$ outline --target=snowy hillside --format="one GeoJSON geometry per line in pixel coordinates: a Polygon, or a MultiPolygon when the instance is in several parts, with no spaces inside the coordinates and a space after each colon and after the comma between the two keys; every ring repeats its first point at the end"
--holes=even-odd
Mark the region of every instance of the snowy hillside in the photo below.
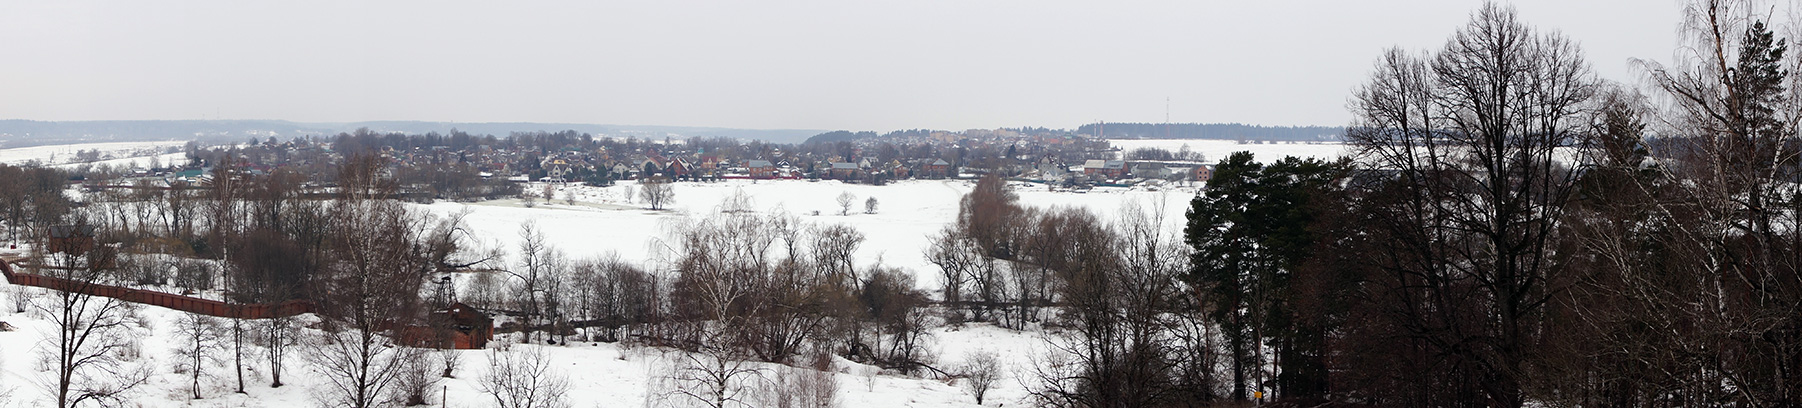
{"type": "MultiPolygon", "coordinates": [[[[126,368],[151,370],[150,380],[130,393],[128,407],[319,407],[313,396],[322,385],[301,357],[294,356],[283,372],[284,387],[271,388],[259,348],[246,357],[245,394],[234,393],[236,379],[227,351],[203,368],[202,400],[191,400],[189,373],[177,370],[179,359],[173,351],[181,347],[180,322],[188,317],[185,313],[154,307],[140,307],[135,310],[143,324],[133,328],[132,356],[121,365],[126,368]]],[[[571,407],[645,407],[650,380],[681,357],[673,352],[655,348],[628,348],[606,343],[575,343],[565,346],[513,345],[515,349],[542,348],[554,363],[552,371],[568,376],[571,407]]],[[[55,383],[47,364],[40,363],[41,340],[56,330],[54,325],[31,312],[15,313],[8,307],[0,318],[18,329],[0,335],[0,400],[2,407],[31,407],[54,406],[54,398],[45,385],[55,383]]],[[[947,382],[874,374],[871,368],[840,360],[837,374],[839,404],[846,407],[975,407],[974,400],[959,388],[947,382]]],[[[1034,350],[1039,344],[1037,337],[983,325],[953,331],[935,330],[949,363],[967,349],[982,348],[1008,352],[1010,365],[1027,364],[1023,350],[1034,350]]],[[[494,402],[476,383],[487,367],[490,352],[482,350],[459,350],[462,367],[455,374],[457,378],[444,379],[433,387],[431,407],[447,399],[449,407],[490,407],[494,402]]],[[[1003,380],[991,394],[989,405],[1012,402],[1025,394],[1012,380],[1003,380]]],[[[761,364],[765,369],[774,370],[774,365],[761,364]]]]}
{"type": "MultiPolygon", "coordinates": [[[[934,294],[940,283],[924,253],[930,237],[955,220],[959,200],[975,183],[961,180],[905,180],[883,186],[790,180],[736,181],[674,184],[674,202],[666,211],[650,211],[634,194],[641,188],[633,181],[608,187],[550,185],[552,200],[538,200],[530,206],[516,199],[469,203],[441,202],[415,207],[441,215],[468,211],[466,221],[482,246],[515,252],[522,223],[535,223],[553,247],[574,259],[610,256],[648,268],[667,268],[671,255],[665,242],[670,226],[716,213],[730,196],[743,195],[754,212],[787,212],[812,225],[843,224],[857,229],[867,238],[853,256],[860,267],[884,265],[913,272],[916,287],[934,294]],[[837,198],[843,193],[855,197],[847,215],[837,198]],[[866,213],[866,199],[876,199],[875,211],[866,213]]],[[[143,324],[135,328],[130,364],[156,373],[130,397],[139,406],[242,406],[293,407],[314,405],[318,377],[297,357],[283,375],[287,386],[270,389],[265,364],[246,364],[246,394],[234,394],[235,378],[228,360],[211,361],[203,371],[202,400],[191,401],[190,379],[171,352],[181,342],[177,330],[187,314],[157,307],[137,307],[143,324]]],[[[573,406],[644,406],[659,370],[666,370],[680,355],[654,348],[628,348],[608,343],[577,343],[563,346],[515,346],[519,348],[542,348],[569,378],[573,406]]],[[[986,324],[932,328],[929,346],[941,367],[954,367],[973,351],[993,351],[1001,356],[1004,375],[988,398],[988,405],[1020,403],[1026,392],[1018,375],[1030,375],[1030,362],[1044,357],[1044,334],[1006,330],[986,324]]],[[[1160,211],[1167,234],[1180,233],[1184,212],[1199,186],[1171,185],[1160,188],[1098,188],[1085,193],[1055,191],[1044,185],[1020,183],[1011,185],[1023,205],[1038,207],[1071,206],[1089,209],[1111,221],[1128,204],[1160,211]]],[[[953,382],[874,373],[875,369],[839,359],[836,369],[839,402],[845,406],[971,406],[976,401],[953,382]]],[[[44,385],[50,377],[39,357],[44,337],[55,327],[35,313],[13,313],[10,306],[0,318],[19,330],[0,333],[0,389],[9,391],[6,406],[38,406],[55,401],[44,385]]],[[[1224,141],[1143,141],[1114,141],[1125,150],[1147,145],[1175,150],[1185,144],[1215,160],[1234,150],[1252,150],[1264,155],[1335,156],[1344,150],[1341,145],[1241,145],[1224,141]]],[[[459,351],[463,364],[456,378],[444,380],[436,387],[449,394],[450,406],[488,406],[492,403],[474,382],[487,367],[487,351],[459,351]]],[[[128,149],[154,146],[106,144],[0,150],[0,159],[15,161],[71,156],[76,149],[128,149]]],[[[541,192],[547,186],[533,183],[526,191],[541,192]]]]}
{"type": "MultiPolygon", "coordinates": [[[[847,224],[867,237],[853,257],[860,268],[883,265],[913,272],[916,287],[938,297],[936,267],[923,256],[930,237],[954,221],[961,196],[971,191],[974,182],[959,180],[904,180],[880,187],[831,181],[734,181],[674,184],[674,202],[666,211],[651,211],[632,195],[642,188],[630,180],[611,187],[550,185],[552,200],[538,200],[530,206],[516,199],[469,203],[441,202],[413,207],[438,214],[469,212],[465,220],[482,246],[516,252],[522,223],[534,223],[553,247],[574,260],[610,256],[651,269],[668,268],[671,256],[666,240],[670,226],[717,213],[730,196],[747,196],[752,212],[787,212],[812,225],[847,224]],[[849,213],[841,215],[840,194],[854,196],[849,213]],[[866,199],[876,199],[874,211],[866,212],[866,199]]],[[[291,357],[283,377],[288,386],[272,388],[258,347],[246,359],[246,394],[232,394],[236,381],[229,358],[205,362],[200,400],[191,400],[190,378],[173,351],[183,342],[179,329],[188,314],[155,307],[135,307],[142,323],[134,327],[124,366],[154,373],[128,398],[135,406],[224,406],[291,407],[316,406],[321,383],[302,357],[291,357]]],[[[656,378],[684,356],[668,350],[603,343],[576,343],[559,346],[513,346],[518,350],[543,349],[554,363],[551,371],[568,376],[571,402],[574,407],[648,406],[656,378]]],[[[1007,330],[988,324],[930,328],[926,349],[935,353],[937,367],[956,367],[971,353],[985,351],[999,354],[1003,374],[986,401],[988,406],[1022,404],[1033,362],[1045,359],[1046,341],[1042,333],[1007,330]]],[[[41,313],[14,311],[11,297],[43,291],[32,287],[22,293],[9,286],[0,291],[7,298],[0,319],[18,329],[0,334],[0,390],[6,397],[0,406],[41,406],[52,403],[50,364],[40,361],[47,337],[55,328],[41,313]]],[[[871,407],[951,407],[975,405],[975,400],[954,381],[901,376],[840,359],[834,367],[840,406],[871,407]]],[[[1157,188],[1099,188],[1083,193],[1056,191],[1045,185],[1018,183],[1011,185],[1023,205],[1044,208],[1066,206],[1086,208],[1111,221],[1127,206],[1139,206],[1164,215],[1161,224],[1168,235],[1180,233],[1187,204],[1200,187],[1193,185],[1168,185],[1157,188]]],[[[466,407],[493,406],[492,400],[475,382],[488,368],[489,350],[456,351],[462,363],[454,378],[438,382],[433,400],[466,407]]],[[[1340,145],[1238,145],[1227,141],[1115,141],[1125,149],[1146,145],[1176,150],[1185,144],[1215,160],[1234,150],[1255,150],[1266,161],[1275,155],[1334,156],[1343,151],[1340,145]]],[[[0,158],[16,161],[71,155],[75,149],[151,147],[82,145],[0,151],[0,158]]],[[[544,184],[531,184],[526,191],[542,192],[544,184]]],[[[774,365],[753,364],[772,373],[778,370],[774,365]]]]}
{"type": "MultiPolygon", "coordinates": [[[[648,266],[658,266],[663,226],[682,217],[699,217],[711,212],[728,196],[740,191],[751,197],[756,211],[789,211],[814,224],[843,223],[857,228],[869,237],[856,256],[861,265],[881,263],[914,271],[919,289],[936,288],[930,264],[920,255],[928,237],[954,219],[958,200],[972,185],[965,181],[905,181],[882,187],[806,181],[736,181],[716,183],[678,183],[672,211],[649,211],[624,200],[624,190],[637,187],[631,182],[612,187],[554,186],[558,200],[526,209],[516,199],[466,204],[441,202],[422,207],[433,212],[471,211],[467,222],[490,244],[512,250],[520,223],[535,222],[557,248],[574,258],[595,257],[614,251],[626,260],[648,266]],[[852,214],[841,216],[834,197],[848,191],[859,197],[852,214]],[[875,196],[879,203],[876,214],[864,214],[863,201],[875,196]],[[564,193],[573,193],[576,205],[567,204],[564,193]]],[[[154,371],[149,382],[132,393],[131,401],[140,406],[241,406],[290,407],[313,406],[317,378],[298,357],[290,362],[283,379],[289,385],[272,389],[260,357],[249,357],[246,394],[232,394],[235,382],[229,360],[211,361],[203,372],[202,400],[190,401],[189,376],[176,371],[177,360],[170,351],[181,345],[178,327],[187,314],[157,307],[136,307],[143,324],[135,329],[129,365],[154,371]]],[[[656,348],[628,348],[606,343],[581,343],[564,346],[516,346],[545,348],[560,371],[570,376],[572,406],[643,406],[654,374],[679,357],[656,348]]],[[[986,350],[1001,354],[1005,376],[990,393],[989,404],[1013,404],[1026,395],[1023,387],[1011,375],[1027,366],[1044,344],[1040,335],[978,325],[933,328],[927,349],[936,351],[939,366],[954,367],[969,351],[986,350]]],[[[839,360],[837,377],[841,406],[876,407],[950,407],[975,405],[973,398],[949,381],[877,374],[873,368],[839,360]]],[[[11,390],[6,406],[40,406],[55,402],[43,385],[52,377],[38,359],[43,339],[56,329],[41,316],[31,312],[0,314],[0,319],[19,329],[0,333],[0,388],[11,390]]],[[[1042,186],[1018,186],[1023,202],[1041,206],[1063,205],[1088,207],[1106,215],[1126,201],[1167,204],[1173,216],[1165,221],[1168,228],[1180,228],[1180,214],[1191,193],[1102,188],[1087,194],[1048,191],[1042,186]]],[[[439,387],[451,396],[451,406],[491,406],[474,381],[486,368],[488,355],[482,351],[460,351],[464,367],[456,379],[445,379],[439,387]]]]}
{"type": "Polygon", "coordinates": [[[184,157],[180,154],[164,154],[165,149],[184,146],[185,141],[156,141],[152,142],[113,142],[39,146],[5,149],[0,149],[0,163],[16,165],[35,160],[45,164],[69,164],[77,158],[77,153],[86,150],[98,151],[104,160],[95,164],[104,163],[116,166],[133,164],[142,165],[148,162],[149,157],[155,155],[163,164],[169,164],[171,159],[184,157]]]}

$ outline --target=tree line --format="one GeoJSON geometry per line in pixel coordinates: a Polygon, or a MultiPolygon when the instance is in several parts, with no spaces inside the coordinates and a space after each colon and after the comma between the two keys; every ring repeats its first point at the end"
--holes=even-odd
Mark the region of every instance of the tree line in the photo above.
{"type": "Polygon", "coordinates": [[[1341,161],[1287,158],[1261,164],[1245,152],[1221,160],[1206,191],[1192,201],[1180,243],[1141,232],[1146,212],[1126,211],[1122,220],[1106,224],[1081,210],[1024,208],[998,183],[981,184],[965,199],[956,223],[938,236],[928,254],[940,269],[952,318],[1051,331],[1054,354],[1034,365],[1033,399],[1050,406],[1193,406],[1262,396],[1292,403],[1418,406],[1793,406],[1802,399],[1802,219],[1802,193],[1796,58],[1753,3],[1708,1],[1689,6],[1685,33],[1697,43],[1673,66],[1645,63],[1653,86],[1644,90],[1597,80],[1573,41],[1531,28],[1506,7],[1486,4],[1440,49],[1427,52],[1389,51],[1351,101],[1357,121],[1344,134],[1354,154],[1341,161]]]}
{"type": "Polygon", "coordinates": [[[1093,135],[1113,139],[1204,139],[1227,140],[1293,141],[1335,141],[1343,132],[1342,128],[1325,126],[1266,126],[1231,123],[1112,123],[1102,122],[1082,125],[1075,132],[1079,134],[1093,135]]]}

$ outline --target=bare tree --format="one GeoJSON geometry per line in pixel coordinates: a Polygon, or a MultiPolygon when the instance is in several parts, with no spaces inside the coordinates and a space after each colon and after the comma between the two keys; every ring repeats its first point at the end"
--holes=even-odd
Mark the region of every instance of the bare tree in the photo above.
{"type": "Polygon", "coordinates": [[[24,313],[30,308],[35,294],[31,288],[21,285],[10,285],[6,292],[11,310],[15,313],[24,313]]]}
{"type": "Polygon", "coordinates": [[[397,323],[408,324],[422,319],[420,287],[434,267],[419,251],[423,220],[407,211],[399,202],[388,200],[348,199],[336,202],[334,234],[337,238],[323,283],[322,316],[327,316],[328,326],[306,351],[322,381],[321,402],[336,406],[364,408],[380,405],[393,398],[395,378],[404,370],[407,361],[420,358],[411,348],[395,347],[393,340],[380,332],[397,323]]]}
{"type": "Polygon", "coordinates": [[[864,212],[867,214],[875,214],[877,210],[879,204],[878,199],[872,196],[866,199],[864,203],[864,212]]]}
{"type": "Polygon", "coordinates": [[[853,290],[861,282],[861,277],[857,276],[857,269],[854,264],[854,255],[865,239],[864,234],[856,229],[842,224],[832,224],[817,227],[812,230],[810,246],[814,256],[813,265],[820,269],[825,276],[836,279],[842,284],[851,285],[853,290]]]}
{"type": "Polygon", "coordinates": [[[110,273],[105,267],[115,255],[106,247],[99,247],[84,254],[60,253],[47,257],[40,252],[35,254],[32,273],[59,279],[70,287],[63,290],[51,291],[46,300],[35,302],[32,307],[47,318],[56,330],[47,334],[45,341],[51,345],[42,349],[47,361],[54,362],[55,379],[50,388],[56,391],[57,407],[68,408],[87,402],[107,404],[123,401],[129,391],[147,381],[149,372],[120,358],[120,353],[134,346],[131,340],[137,320],[131,304],[114,298],[91,295],[110,273]],[[43,268],[46,258],[57,260],[56,268],[43,268]]]}
{"type": "Polygon", "coordinates": [[[1060,300],[1066,305],[1059,322],[1071,328],[1060,335],[1048,337],[1047,344],[1053,352],[1052,360],[1039,370],[1039,384],[1030,390],[1031,397],[1041,404],[1052,406],[1160,406],[1181,400],[1186,395],[1174,382],[1175,353],[1170,353],[1171,322],[1178,293],[1176,275],[1186,269],[1184,248],[1160,230],[1162,211],[1127,207],[1120,228],[1109,228],[1092,213],[1082,210],[1070,210],[1057,221],[1069,224],[1059,229],[1073,237],[1074,246],[1064,253],[1058,273],[1061,284],[1060,300]]]}
{"type": "Polygon", "coordinates": [[[843,191],[836,199],[838,204],[841,208],[840,216],[845,216],[849,215],[857,197],[848,191],[843,191]]]}
{"type": "Polygon", "coordinates": [[[544,311],[543,302],[544,283],[548,276],[553,273],[553,250],[546,243],[543,235],[532,221],[521,224],[520,235],[522,239],[519,246],[520,263],[514,268],[505,271],[518,282],[515,298],[524,303],[517,305],[528,318],[523,331],[526,337],[526,342],[530,344],[535,325],[539,323],[544,311]]]}
{"type": "Polygon", "coordinates": [[[957,374],[962,377],[961,385],[972,394],[978,405],[982,405],[988,392],[1000,378],[1002,373],[999,359],[996,353],[986,349],[978,349],[965,355],[964,361],[958,369],[957,374]]]}
{"type": "Polygon", "coordinates": [[[741,188],[736,188],[734,192],[723,200],[719,207],[719,211],[723,213],[743,213],[753,211],[754,209],[752,198],[741,188]]]}
{"type": "Polygon", "coordinates": [[[407,406],[425,405],[429,400],[439,377],[433,374],[431,359],[425,358],[427,352],[422,349],[409,349],[404,352],[408,357],[402,362],[402,366],[395,378],[396,400],[407,406]]]}
{"type": "Polygon", "coordinates": [[[624,329],[633,324],[649,322],[656,309],[657,289],[653,284],[655,278],[648,273],[619,259],[616,253],[599,259],[582,262],[573,276],[574,295],[583,320],[588,321],[584,329],[589,341],[619,341],[627,337],[624,329]],[[587,331],[598,326],[603,330],[598,335],[587,331]]]}
{"type": "Polygon", "coordinates": [[[640,196],[645,203],[649,206],[651,210],[663,210],[667,205],[671,204],[675,201],[673,188],[668,180],[660,178],[649,178],[640,180],[640,196]]]}
{"type": "Polygon", "coordinates": [[[1649,146],[1651,158],[1604,154],[1604,164],[1619,166],[1650,162],[1652,166],[1625,168],[1612,178],[1596,177],[1597,195],[1610,195],[1589,208],[1615,224],[1593,223],[1583,230],[1602,270],[1582,287],[1595,305],[1583,305],[1583,322],[1594,326],[1609,363],[1623,380],[1607,383],[1610,400],[1592,404],[1649,405],[1677,401],[1702,401],[1713,405],[1796,406],[1802,400],[1802,280],[1802,200],[1797,200],[1802,174],[1802,140],[1797,137],[1802,117],[1802,69],[1791,48],[1802,33],[1795,31],[1796,15],[1762,1],[1702,0],[1687,4],[1676,61],[1672,66],[1644,63],[1656,92],[1648,134],[1660,136],[1641,141],[1636,128],[1620,141],[1649,146]]]}
{"type": "Polygon", "coordinates": [[[1396,177],[1385,187],[1404,197],[1376,210],[1381,232],[1401,250],[1372,254],[1384,275],[1382,298],[1397,300],[1389,307],[1418,349],[1411,355],[1433,359],[1409,363],[1435,367],[1472,367],[1471,371],[1409,373],[1429,402],[1476,394],[1485,395],[1494,406],[1517,407],[1524,403],[1522,384],[1536,358],[1545,303],[1569,281],[1568,264],[1555,255],[1562,242],[1556,231],[1569,220],[1565,211],[1581,163],[1560,162],[1563,148],[1585,149],[1575,139],[1584,123],[1582,108],[1595,89],[1587,64],[1576,44],[1558,34],[1535,32],[1506,7],[1488,3],[1439,52],[1419,56],[1392,49],[1380,62],[1370,81],[1356,92],[1351,106],[1359,120],[1347,133],[1362,166],[1393,171],[1396,177]]]}
{"type": "Polygon", "coordinates": [[[455,372],[462,367],[463,357],[461,351],[456,349],[447,347],[439,349],[435,353],[442,368],[441,377],[448,378],[455,378],[455,372]]]}
{"type": "Polygon", "coordinates": [[[479,240],[469,228],[465,220],[471,211],[466,209],[451,214],[441,219],[426,214],[427,222],[436,221],[432,229],[423,232],[424,252],[430,262],[434,264],[435,272],[450,272],[495,263],[503,257],[505,252],[502,248],[480,245],[479,240]]]}
{"type": "Polygon", "coordinates": [[[496,273],[476,272],[459,295],[461,301],[476,307],[484,309],[493,309],[504,308],[503,281],[507,277],[496,273]]]}
{"type": "Polygon", "coordinates": [[[316,338],[308,340],[309,347],[305,349],[314,370],[319,374],[321,393],[317,395],[325,403],[338,406],[369,408],[379,406],[395,398],[397,378],[403,375],[410,361],[421,359],[417,349],[396,346],[383,334],[341,327],[339,331],[322,333],[316,338]]]}
{"type": "Polygon", "coordinates": [[[218,354],[224,350],[224,328],[218,318],[188,312],[177,321],[176,332],[180,336],[181,342],[173,351],[178,358],[179,369],[188,371],[191,379],[190,385],[193,399],[201,399],[201,379],[207,376],[205,368],[222,360],[218,354]]]}
{"type": "Polygon", "coordinates": [[[500,408],[554,408],[570,406],[567,397],[569,386],[564,374],[553,368],[551,358],[541,346],[514,346],[506,350],[494,349],[488,352],[488,369],[480,378],[478,386],[482,391],[488,393],[500,408]]]}
{"type": "Polygon", "coordinates": [[[979,260],[978,251],[969,240],[965,239],[955,226],[948,226],[932,239],[932,244],[927,253],[928,260],[939,267],[942,299],[953,311],[962,308],[965,300],[964,288],[979,260]]]}
{"type": "Polygon", "coordinates": [[[278,388],[284,385],[281,380],[285,360],[290,347],[295,345],[296,338],[294,316],[272,318],[262,320],[260,329],[253,335],[253,340],[263,346],[264,356],[267,360],[269,373],[271,377],[271,388],[278,388]]]}
{"type": "Polygon", "coordinates": [[[1012,260],[1016,257],[1016,238],[1024,210],[1018,205],[1018,196],[998,176],[991,174],[979,180],[974,189],[960,200],[960,206],[956,225],[962,234],[982,250],[981,255],[993,258],[1012,260]]]}
{"type": "Polygon", "coordinates": [[[542,312],[549,330],[546,341],[560,344],[567,340],[563,335],[568,332],[567,327],[571,316],[567,312],[571,302],[570,295],[571,286],[569,276],[569,262],[565,260],[562,251],[551,250],[546,256],[545,263],[548,268],[542,279],[542,312]],[[559,336],[555,341],[548,336],[559,336]]]}
{"type": "Polygon", "coordinates": [[[757,406],[764,380],[764,371],[756,365],[739,360],[729,359],[707,353],[683,352],[677,351],[673,357],[665,356],[669,363],[657,377],[653,379],[652,389],[647,391],[647,405],[659,407],[700,406],[710,408],[737,408],[757,406]]]}
{"type": "Polygon", "coordinates": [[[773,370],[773,375],[766,384],[767,389],[762,390],[762,399],[758,405],[777,408],[826,408],[838,406],[837,394],[838,382],[832,369],[830,354],[821,354],[811,367],[801,367],[779,366],[773,370]]]}

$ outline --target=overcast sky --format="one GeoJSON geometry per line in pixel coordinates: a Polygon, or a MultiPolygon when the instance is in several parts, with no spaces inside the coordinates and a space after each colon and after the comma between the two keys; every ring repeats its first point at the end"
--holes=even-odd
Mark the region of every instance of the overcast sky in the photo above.
{"type": "MultiPolygon", "coordinates": [[[[1071,128],[1097,120],[1163,122],[1167,104],[1171,121],[1335,126],[1347,123],[1346,99],[1385,48],[1436,49],[1481,5],[1479,1],[984,1],[539,1],[517,2],[305,1],[81,2],[0,0],[0,118],[47,120],[169,119],[281,119],[311,122],[402,120],[474,122],[518,121],[765,128],[888,130],[904,128],[954,129],[1035,126],[1071,128]]],[[[1629,58],[1671,59],[1681,4],[1673,0],[1601,1],[1535,0],[1513,2],[1523,20],[1541,29],[1558,30],[1580,43],[1600,77],[1626,81],[1637,78],[1629,58]]]]}

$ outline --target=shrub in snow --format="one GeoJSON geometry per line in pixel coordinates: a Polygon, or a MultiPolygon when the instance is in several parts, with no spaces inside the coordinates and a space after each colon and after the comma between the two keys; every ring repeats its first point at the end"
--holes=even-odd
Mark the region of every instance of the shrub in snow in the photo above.
{"type": "Polygon", "coordinates": [[[176,286],[186,289],[203,290],[212,289],[216,273],[215,273],[213,265],[205,262],[188,260],[179,263],[176,272],[176,286]]]}
{"type": "Polygon", "coordinates": [[[978,405],[983,403],[985,396],[1000,376],[1000,369],[999,358],[994,352],[984,349],[978,349],[967,354],[964,362],[959,368],[957,374],[962,377],[961,384],[975,399],[978,405]]]}
{"type": "Polygon", "coordinates": [[[830,370],[777,366],[773,371],[774,377],[766,382],[761,406],[774,407],[818,407],[822,408],[839,406],[836,397],[838,386],[836,377],[830,370]]]}
{"type": "Polygon", "coordinates": [[[479,378],[478,385],[483,392],[488,393],[500,408],[545,408],[568,407],[567,394],[569,386],[565,375],[551,367],[551,359],[542,347],[525,346],[506,350],[490,350],[488,357],[488,370],[479,378]]]}
{"type": "Polygon", "coordinates": [[[763,396],[764,372],[757,364],[703,353],[678,351],[665,355],[668,364],[659,368],[659,372],[651,381],[646,393],[646,407],[697,407],[719,408],[749,406],[763,406],[757,403],[767,398],[763,396]]]}
{"type": "Polygon", "coordinates": [[[25,313],[30,307],[32,300],[35,296],[35,291],[28,287],[17,285],[10,285],[6,292],[13,313],[25,313]]]}
{"type": "Polygon", "coordinates": [[[395,382],[398,391],[396,401],[406,406],[424,405],[432,396],[438,376],[433,375],[433,366],[431,361],[420,354],[418,358],[412,358],[400,362],[401,366],[395,382]]]}

